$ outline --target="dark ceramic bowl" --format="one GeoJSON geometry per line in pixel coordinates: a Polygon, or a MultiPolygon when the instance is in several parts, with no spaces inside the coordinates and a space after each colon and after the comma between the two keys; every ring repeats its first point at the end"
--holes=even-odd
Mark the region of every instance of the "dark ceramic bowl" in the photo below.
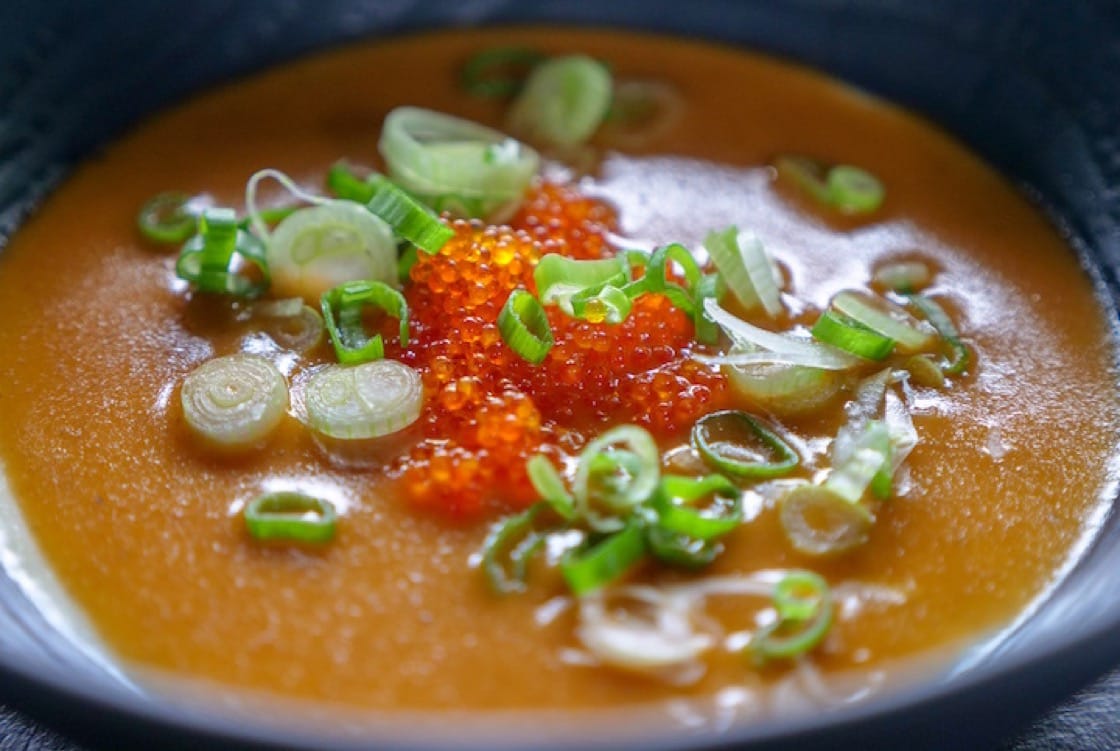
{"type": "MultiPolygon", "coordinates": [[[[212,84],[341,41],[437,26],[519,22],[619,26],[714,39],[766,51],[810,64],[925,114],[953,133],[1037,197],[1070,236],[1096,279],[1107,308],[1115,310],[1120,257],[1120,5],[1104,0],[910,2],[906,0],[607,0],[590,4],[553,0],[396,0],[194,0],[189,3],[44,1],[0,3],[0,242],[75,163],[152,111],[212,84]]],[[[1120,660],[1120,519],[1111,514],[1091,549],[1037,612],[969,662],[895,693],[829,713],[734,728],[726,733],[660,737],[642,742],[645,748],[934,748],[988,747],[1120,660]]],[[[34,609],[10,576],[0,574],[0,697],[111,747],[196,748],[205,742],[264,748],[346,748],[417,745],[407,735],[351,742],[217,712],[131,689],[69,643],[34,609]]],[[[525,737],[458,740],[459,748],[519,747],[525,737]]],[[[577,739],[560,747],[597,745],[577,739]]]]}

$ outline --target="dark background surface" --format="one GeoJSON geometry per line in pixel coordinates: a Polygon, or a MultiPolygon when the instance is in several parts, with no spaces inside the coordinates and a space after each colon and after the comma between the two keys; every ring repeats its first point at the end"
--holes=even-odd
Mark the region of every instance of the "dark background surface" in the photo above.
{"type": "MultiPolygon", "coordinates": [[[[143,0],[0,0],[0,241],[74,163],[148,113],[207,85],[331,43],[443,23],[468,25],[486,20],[618,24],[731,41],[807,62],[927,114],[1045,201],[1099,271],[1109,303],[1120,300],[1120,3],[1115,0],[769,0],[423,0],[193,0],[189,3],[154,3],[143,0]]],[[[1081,566],[988,665],[914,712],[906,712],[906,696],[889,712],[796,740],[798,751],[839,746],[863,748],[917,748],[1028,751],[1120,749],[1120,672],[1069,699],[1073,690],[1120,661],[1120,517],[1113,516],[1081,566]],[[1043,708],[1064,699],[1059,708],[1044,714],[1043,708]]],[[[137,725],[130,700],[109,689],[77,659],[70,659],[5,576],[0,576],[0,701],[36,712],[44,726],[0,707],[0,751],[91,751],[117,748],[128,729],[145,734],[142,749],[163,749],[172,738],[147,736],[153,725],[137,725]],[[75,745],[45,727],[71,729],[93,725],[103,729],[98,745],[75,745]]],[[[148,720],[178,719],[174,707],[160,707],[148,720]]]]}

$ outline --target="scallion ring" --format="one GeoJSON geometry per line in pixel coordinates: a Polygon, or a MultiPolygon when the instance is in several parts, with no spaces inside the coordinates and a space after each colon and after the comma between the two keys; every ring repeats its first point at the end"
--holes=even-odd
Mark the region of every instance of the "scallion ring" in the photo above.
{"type": "Polygon", "coordinates": [[[684,246],[678,243],[673,243],[656,248],[650,256],[643,279],[646,291],[663,294],[679,309],[687,315],[691,316],[695,314],[697,306],[694,292],[703,275],[692,253],[684,246]],[[685,277],[685,285],[683,286],[671,280],[671,263],[677,263],[681,268],[685,277]]]}
{"type": "Polygon", "coordinates": [[[285,349],[301,353],[306,352],[316,346],[322,341],[325,328],[322,316],[317,310],[303,303],[300,297],[256,303],[252,309],[252,317],[264,323],[264,332],[279,346],[285,349]]]}
{"type": "Polygon", "coordinates": [[[570,552],[561,562],[561,574],[576,597],[587,595],[616,581],[627,572],[644,557],[646,550],[646,540],[642,522],[632,518],[623,528],[590,547],[570,552]]]}
{"type": "Polygon", "coordinates": [[[247,530],[254,539],[264,541],[279,541],[318,544],[329,542],[335,536],[337,515],[334,506],[329,501],[294,491],[282,491],[261,495],[246,505],[243,516],[247,530]]]}
{"type": "Polygon", "coordinates": [[[815,556],[840,554],[866,543],[873,520],[869,510],[857,503],[853,503],[827,487],[805,483],[796,486],[784,493],[779,500],[779,519],[788,540],[794,549],[802,553],[815,556]]]}
{"type": "Polygon", "coordinates": [[[382,437],[406,428],[418,419],[423,405],[423,387],[421,377],[417,371],[395,360],[377,360],[354,366],[331,365],[318,371],[308,380],[305,391],[305,402],[308,422],[313,429],[329,438],[358,440],[382,437]]]}
{"type": "Polygon", "coordinates": [[[581,453],[572,484],[572,492],[577,513],[598,531],[612,531],[623,527],[622,517],[626,517],[638,506],[648,500],[656,490],[660,477],[660,455],[656,444],[651,435],[643,429],[632,425],[623,425],[609,430],[588,444],[581,453]]]}
{"type": "Polygon", "coordinates": [[[952,358],[942,369],[946,375],[962,375],[968,368],[971,361],[971,354],[969,349],[962,341],[958,331],[952,320],[940,305],[932,298],[926,295],[918,294],[913,294],[908,296],[911,302],[938,332],[947,344],[952,352],[952,358]]]}
{"type": "Polygon", "coordinates": [[[539,364],[545,359],[553,344],[553,334],[544,310],[539,301],[524,289],[515,289],[507,299],[501,310],[497,321],[500,334],[508,346],[521,357],[532,364],[539,364]]]}
{"type": "Polygon", "coordinates": [[[324,322],[340,364],[357,364],[379,359],[384,356],[384,347],[380,333],[370,336],[366,331],[362,318],[364,310],[368,308],[379,309],[399,320],[399,338],[402,346],[407,346],[409,341],[408,324],[409,319],[407,303],[400,292],[381,282],[375,281],[354,281],[340,285],[323,294],[321,304],[324,322]]]}
{"type": "Polygon", "coordinates": [[[526,462],[526,472],[534,488],[542,499],[546,503],[559,515],[566,520],[575,518],[574,500],[565,485],[563,479],[550,460],[544,454],[536,454],[526,462]]]}
{"type": "Polygon", "coordinates": [[[813,337],[822,342],[865,359],[877,361],[885,359],[894,350],[896,343],[891,337],[881,334],[847,315],[830,310],[825,310],[818,319],[811,330],[813,337]]]}
{"type": "Polygon", "coordinates": [[[936,333],[930,326],[915,319],[903,309],[884,298],[853,290],[845,290],[835,295],[831,302],[831,307],[851,319],[884,336],[895,340],[899,353],[908,354],[928,350],[935,341],[936,333]]]}
{"type": "Polygon", "coordinates": [[[652,507],[657,513],[657,526],[668,532],[703,541],[711,541],[730,533],[741,524],[743,514],[741,493],[737,487],[723,475],[715,474],[700,478],[671,475],[663,475],[658,491],[654,496],[652,507]],[[714,500],[707,508],[699,509],[692,506],[696,501],[712,495],[714,500]]]}
{"type": "Polygon", "coordinates": [[[881,206],[885,197],[885,189],[877,178],[865,170],[849,165],[839,165],[828,167],[818,161],[801,156],[783,156],[776,160],[775,165],[779,175],[788,179],[819,202],[846,214],[862,214],[874,212],[881,206]]]}
{"type": "Polygon", "coordinates": [[[207,361],[186,376],[181,389],[181,403],[186,424],[194,433],[213,446],[228,450],[241,450],[255,447],[277,427],[285,415],[289,402],[288,388],[285,378],[270,361],[257,355],[236,354],[207,361]]]}
{"type": "Polygon", "coordinates": [[[577,146],[589,139],[603,121],[610,107],[612,92],[611,72],[600,62],[585,55],[573,55],[550,59],[536,66],[530,74],[522,91],[510,108],[507,121],[512,132],[523,135],[531,141],[565,147],[577,146]]]}
{"type": "Polygon", "coordinates": [[[399,187],[381,175],[372,175],[366,182],[372,188],[373,194],[367,205],[368,210],[386,222],[396,234],[430,254],[438,252],[449,239],[454,236],[454,231],[440,220],[431,209],[419,203],[399,187]]]}
{"type": "Polygon", "coordinates": [[[824,579],[815,573],[807,571],[792,571],[775,585],[773,601],[779,616],[777,621],[759,630],[753,637],[749,646],[749,651],[756,661],[763,662],[770,659],[790,659],[798,657],[818,646],[830,629],[834,618],[834,605],[830,589],[824,579]]]}
{"type": "Polygon", "coordinates": [[[142,235],[153,242],[164,244],[175,244],[185,242],[197,231],[199,211],[197,207],[192,205],[197,199],[184,193],[173,191],[158,193],[144,204],[137,216],[137,226],[142,235]]]}
{"type": "Polygon", "coordinates": [[[704,246],[708,251],[725,284],[746,311],[761,307],[771,319],[780,314],[782,309],[779,281],[776,276],[773,262],[758,238],[750,233],[741,233],[735,225],[724,230],[710,232],[704,240],[704,246]]]}
{"type": "Polygon", "coordinates": [[[799,464],[799,457],[790,445],[758,419],[744,412],[735,410],[724,410],[705,415],[694,424],[690,436],[692,445],[710,465],[723,472],[733,476],[754,479],[765,479],[783,476],[793,470],[799,464]],[[752,444],[761,444],[762,451],[752,444]]]}
{"type": "Polygon", "coordinates": [[[211,208],[203,211],[198,223],[198,232],[182,248],[176,266],[177,276],[191,283],[198,291],[242,297],[257,297],[270,286],[270,274],[264,246],[255,236],[239,228],[235,212],[227,208],[211,208]]]}
{"type": "Polygon", "coordinates": [[[482,568],[493,590],[501,595],[525,592],[528,564],[532,557],[545,543],[545,536],[533,530],[534,522],[546,504],[540,503],[523,512],[496,523],[492,528],[483,545],[482,568]]]}
{"type": "Polygon", "coordinates": [[[567,315],[575,315],[571,302],[572,296],[590,289],[597,292],[607,285],[620,287],[630,281],[630,266],[625,256],[619,255],[610,258],[587,260],[573,259],[557,253],[549,253],[542,256],[534,270],[534,281],[542,305],[557,304],[567,315]]]}

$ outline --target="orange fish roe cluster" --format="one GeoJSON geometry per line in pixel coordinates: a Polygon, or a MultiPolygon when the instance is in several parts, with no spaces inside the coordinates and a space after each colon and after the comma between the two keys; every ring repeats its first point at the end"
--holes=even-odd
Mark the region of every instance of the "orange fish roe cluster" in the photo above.
{"type": "Polygon", "coordinates": [[[405,494],[417,505],[457,517],[527,506],[537,499],[525,472],[525,461],[540,450],[558,457],[576,452],[602,426],[630,422],[644,424],[661,437],[681,432],[725,397],[723,377],[688,357],[693,341],[693,323],[660,294],[638,296],[627,319],[617,326],[578,320],[551,306],[547,311],[555,343],[542,364],[531,365],[505,345],[497,325],[498,313],[511,292],[520,287],[536,293],[532,273],[541,255],[554,251],[577,258],[599,258],[613,253],[606,236],[616,221],[610,206],[565,187],[547,183],[535,188],[510,226],[494,227],[466,221],[453,222],[454,235],[437,255],[420,254],[405,290],[411,317],[411,340],[408,347],[390,346],[388,354],[416,368],[425,380],[424,437],[404,460],[401,474],[405,494]]]}

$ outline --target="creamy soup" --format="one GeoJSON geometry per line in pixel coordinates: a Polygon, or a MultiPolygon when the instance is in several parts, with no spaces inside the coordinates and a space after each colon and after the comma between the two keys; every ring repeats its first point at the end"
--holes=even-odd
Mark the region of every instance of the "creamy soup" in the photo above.
{"type": "MultiPolygon", "coordinates": [[[[805,666],[826,676],[877,671],[928,653],[958,650],[1010,623],[1052,584],[1091,530],[1118,443],[1113,341],[1091,283],[1059,232],[1007,182],[927,122],[803,69],[727,47],[612,32],[539,29],[440,32],[337,51],[230,85],[155,117],[79,169],[13,237],[0,261],[0,457],[16,500],[50,566],[122,665],[283,695],[382,710],[593,708],[708,695],[736,685],[765,692],[805,666]],[[416,422],[373,443],[334,439],[310,428],[307,388],[338,357],[328,338],[301,352],[267,329],[253,307],[285,296],[279,278],[253,303],[201,292],[175,273],[180,243],[158,244],[137,233],[135,214],[153,195],[172,189],[245,215],[245,181],[264,167],[281,170],[309,194],[328,196],[327,171],[340,159],[386,171],[378,144],[385,115],[405,104],[524,134],[543,154],[541,171],[499,219],[514,228],[487,230],[443,214],[452,236],[435,256],[422,250],[399,291],[409,305],[410,342],[400,343],[397,317],[381,314],[385,356],[419,375],[424,401],[416,422]],[[709,233],[733,226],[754,233],[768,260],[752,272],[780,290],[771,313],[714,284],[708,296],[729,317],[810,347],[807,406],[763,399],[731,377],[754,366],[727,359],[731,340],[680,267],[668,266],[692,313],[655,289],[633,297],[626,321],[610,323],[612,296],[575,316],[544,300],[554,342],[538,365],[512,348],[496,319],[514,286],[534,297],[533,267],[551,253],[593,260],[680,242],[710,275],[709,233]],[[543,547],[505,594],[490,584],[482,554],[489,536],[541,497],[524,464],[542,451],[568,494],[590,441],[624,423],[657,441],[657,476],[722,476],[731,486],[702,518],[739,521],[699,548],[715,560],[676,567],[650,552],[648,517],[600,507],[618,525],[536,518],[543,547]],[[529,48],[546,57],[580,54],[608,63],[616,104],[583,144],[556,147],[509,118],[514,99],[473,95],[462,87],[462,66],[481,51],[529,48]],[[272,431],[247,450],[221,451],[201,440],[183,416],[183,382],[203,364],[241,351],[266,360],[280,373],[289,400],[272,431]],[[338,519],[326,542],[261,541],[247,531],[244,508],[262,493],[290,490],[327,500],[338,519]],[[758,652],[763,636],[808,629],[823,607],[821,589],[791,584],[813,615],[775,608],[772,586],[793,570],[816,573],[832,606],[827,632],[793,657],[758,652]],[[749,478],[724,470],[689,441],[700,421],[699,435],[725,454],[778,464],[784,455],[745,426],[756,424],[786,445],[799,464],[777,477],[749,478]],[[624,571],[584,581],[563,566],[632,528],[642,552],[624,571]],[[850,210],[832,200],[826,177],[836,165],[851,165],[883,187],[881,204],[850,210]],[[920,339],[911,352],[836,300],[876,301],[920,339]],[[676,592],[679,624],[644,635],[658,643],[651,656],[634,655],[635,631],[676,592]],[[817,551],[829,528],[791,536],[790,524],[831,524],[816,515],[854,515],[817,551]],[[623,84],[655,95],[636,116],[619,106],[623,84]],[[836,506],[843,477],[858,485],[847,506],[836,506]],[[958,333],[949,335],[926,304],[931,300],[958,333]],[[703,419],[724,409],[758,421],[703,419]],[[892,340],[882,357],[862,348],[892,340]],[[860,446],[838,454],[843,435],[860,446]]],[[[634,483],[636,448],[627,444],[601,454],[615,463],[593,484],[634,483]]],[[[296,205],[298,197],[261,185],[262,206],[296,205]]],[[[650,272],[636,256],[618,266],[630,282],[650,272]]],[[[769,366],[789,369],[798,355],[786,353],[769,366]]],[[[756,342],[731,352],[769,350],[756,342]]]]}

